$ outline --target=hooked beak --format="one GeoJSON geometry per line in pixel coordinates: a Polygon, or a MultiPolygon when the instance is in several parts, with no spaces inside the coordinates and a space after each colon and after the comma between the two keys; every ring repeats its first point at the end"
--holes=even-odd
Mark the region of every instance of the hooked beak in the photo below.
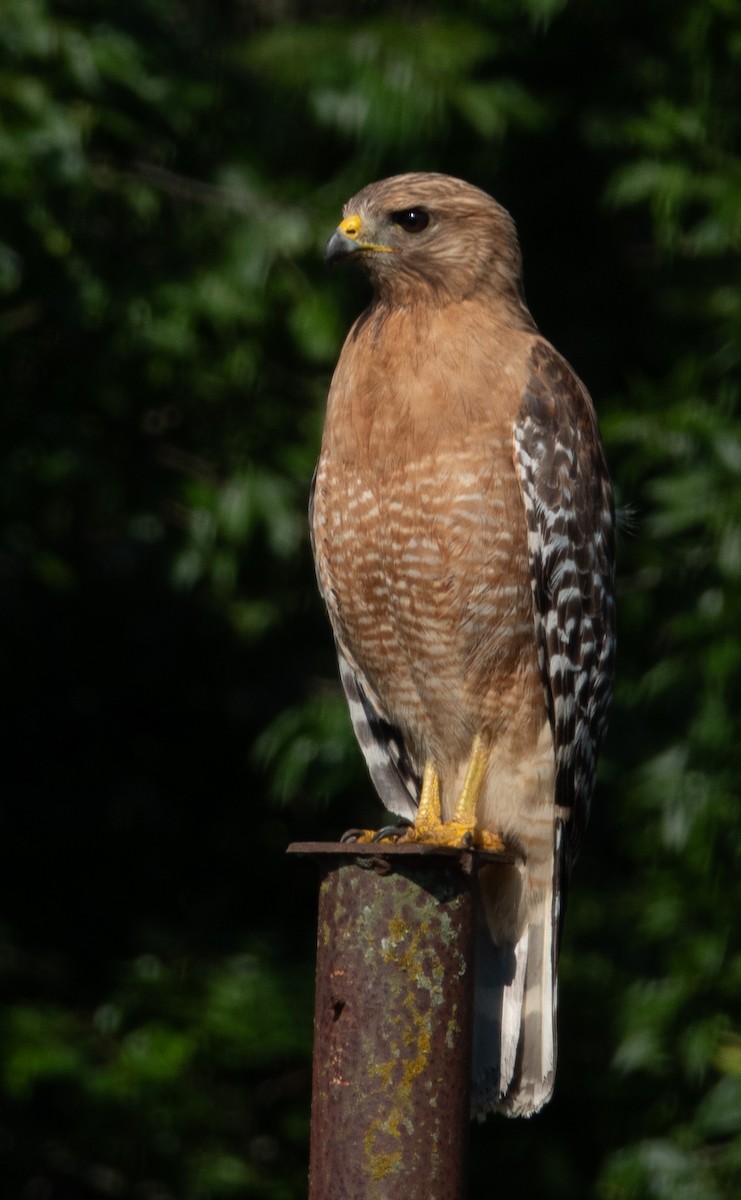
{"type": "Polygon", "coordinates": [[[344,233],[340,225],[334,232],[326,243],[324,255],[325,263],[329,265],[359,252],[361,247],[344,233]]]}
{"type": "Polygon", "coordinates": [[[359,215],[355,214],[342,220],[337,228],[328,241],[325,248],[325,263],[330,264],[363,251],[373,251],[387,253],[394,253],[393,248],[368,241],[361,237],[363,222],[359,215]]]}

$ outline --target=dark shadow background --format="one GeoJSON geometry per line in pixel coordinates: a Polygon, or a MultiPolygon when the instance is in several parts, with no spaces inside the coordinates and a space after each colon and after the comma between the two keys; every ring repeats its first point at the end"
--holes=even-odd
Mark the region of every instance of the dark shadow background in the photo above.
{"type": "Polygon", "coordinates": [[[738,1195],[741,1118],[738,790],[741,536],[739,397],[741,298],[739,283],[741,5],[472,0],[457,5],[317,4],[137,0],[117,9],[94,0],[6,0],[0,31],[0,319],[3,436],[0,448],[0,586],[3,804],[0,808],[0,1173],[4,1194],[24,1200],[299,1198],[306,1189],[316,879],[283,856],[288,841],[327,837],[380,817],[339,694],[329,630],[316,595],[304,516],[328,382],[345,330],[366,299],[365,283],[348,272],[325,275],[320,252],[346,198],[372,179],[411,168],[449,171],[488,189],[514,213],[521,232],[529,302],[541,329],[573,363],[596,399],[624,520],[620,549],[620,673],[616,706],[589,837],[573,883],[561,974],[561,1055],[556,1100],[532,1122],[493,1121],[472,1130],[471,1197],[711,1200],[738,1195]]]}

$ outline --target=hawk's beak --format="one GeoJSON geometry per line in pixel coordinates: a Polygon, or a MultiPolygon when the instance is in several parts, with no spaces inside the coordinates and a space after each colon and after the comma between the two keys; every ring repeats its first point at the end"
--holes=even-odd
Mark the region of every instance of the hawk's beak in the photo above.
{"type": "Polygon", "coordinates": [[[357,253],[361,248],[356,241],[351,240],[342,229],[340,225],[330,237],[325,246],[325,263],[330,264],[357,253]]]}
{"type": "Polygon", "coordinates": [[[393,248],[366,241],[361,235],[363,224],[361,217],[356,214],[343,219],[328,241],[325,248],[325,263],[330,264],[353,255],[362,251],[374,251],[388,253],[394,253],[393,248]]]}

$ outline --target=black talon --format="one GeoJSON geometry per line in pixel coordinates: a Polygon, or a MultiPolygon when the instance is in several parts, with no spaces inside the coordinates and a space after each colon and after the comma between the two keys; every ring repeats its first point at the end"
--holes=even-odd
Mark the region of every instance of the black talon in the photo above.
{"type": "Polygon", "coordinates": [[[398,841],[402,836],[405,831],[414,825],[411,821],[402,818],[397,824],[384,827],[375,832],[370,840],[374,843],[385,840],[398,841]]]}
{"type": "Polygon", "coordinates": [[[363,829],[349,829],[342,834],[339,840],[341,844],[357,842],[365,832],[363,829]]]}

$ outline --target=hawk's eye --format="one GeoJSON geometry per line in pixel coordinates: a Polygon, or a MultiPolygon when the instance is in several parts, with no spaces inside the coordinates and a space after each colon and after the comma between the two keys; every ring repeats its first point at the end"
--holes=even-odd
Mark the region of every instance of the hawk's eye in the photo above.
{"type": "Polygon", "coordinates": [[[390,214],[392,221],[403,229],[409,233],[417,233],[422,231],[429,225],[430,217],[428,212],[420,208],[405,210],[401,210],[390,214]]]}

